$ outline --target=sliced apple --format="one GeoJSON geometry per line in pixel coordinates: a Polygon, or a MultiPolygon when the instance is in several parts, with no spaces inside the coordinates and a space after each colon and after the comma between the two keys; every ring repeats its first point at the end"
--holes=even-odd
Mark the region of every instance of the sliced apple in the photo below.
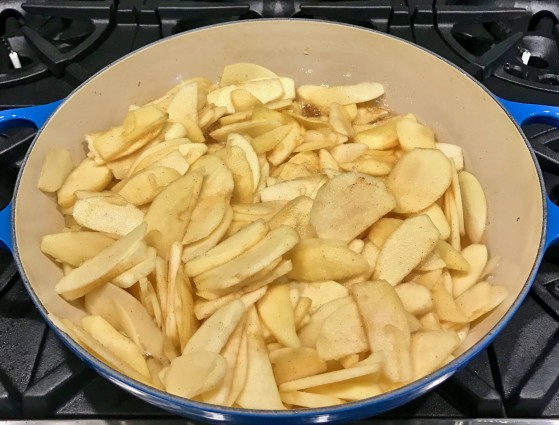
{"type": "Polygon", "coordinates": [[[233,260],[205,272],[195,277],[194,280],[199,291],[208,290],[224,289],[238,284],[258,272],[271,262],[284,254],[295,246],[299,240],[298,232],[287,226],[280,226],[269,233],[260,241],[248,250],[233,260]]]}
{"type": "Polygon", "coordinates": [[[388,177],[386,184],[397,200],[396,212],[409,213],[420,211],[437,201],[451,184],[452,178],[452,170],[448,158],[440,151],[436,149],[415,149],[404,154],[396,164],[388,177]]]}
{"type": "Polygon", "coordinates": [[[256,304],[259,315],[263,323],[276,339],[285,346],[295,348],[299,347],[301,344],[296,332],[293,307],[289,297],[289,287],[285,284],[271,286],[267,292],[256,304]]]}
{"type": "Polygon", "coordinates": [[[368,264],[362,256],[351,251],[344,242],[338,240],[326,239],[305,239],[300,241],[290,254],[290,258],[294,267],[288,276],[293,279],[311,282],[316,282],[328,280],[340,280],[350,278],[361,274],[368,270],[368,264]]]}
{"type": "Polygon", "coordinates": [[[365,82],[360,84],[327,87],[321,86],[305,85],[301,86],[296,90],[299,97],[308,102],[321,108],[328,110],[332,103],[337,103],[341,105],[347,105],[355,103],[361,103],[376,99],[384,94],[384,89],[382,85],[378,83],[373,83],[365,82]]]}
{"type": "Polygon", "coordinates": [[[394,208],[395,204],[395,199],[381,180],[361,173],[345,173],[331,179],[319,189],[311,213],[311,223],[314,227],[318,236],[322,238],[337,239],[349,242],[394,208]]]}
{"type": "Polygon", "coordinates": [[[357,306],[354,301],[341,307],[326,319],[321,327],[316,343],[317,352],[322,360],[336,360],[348,355],[366,352],[369,348],[368,342],[357,306]]]}
{"type": "Polygon", "coordinates": [[[80,266],[84,261],[96,256],[104,249],[111,245],[116,241],[112,238],[99,232],[80,231],[76,232],[65,232],[46,235],[41,238],[41,251],[46,254],[49,255],[59,262],[66,263],[74,267],[80,266]]]}
{"type": "Polygon", "coordinates": [[[455,298],[459,296],[477,283],[481,277],[481,275],[487,263],[488,257],[487,247],[485,245],[477,244],[471,244],[462,250],[461,254],[470,266],[468,271],[455,271],[451,273],[453,284],[453,294],[455,298]]]}
{"type": "Polygon", "coordinates": [[[483,189],[475,176],[465,171],[458,173],[458,178],[461,192],[464,216],[464,221],[466,232],[472,243],[480,243],[483,237],[485,231],[487,219],[487,203],[483,189]]]}
{"type": "Polygon", "coordinates": [[[435,247],[439,239],[439,232],[428,216],[424,215],[406,219],[388,238],[382,247],[379,255],[374,274],[375,278],[388,281],[391,285],[396,285],[400,282],[420,263],[430,254],[435,247]]]}
{"type": "Polygon", "coordinates": [[[57,193],[58,204],[63,208],[67,208],[73,205],[76,200],[74,193],[80,190],[93,191],[97,192],[105,189],[109,184],[113,177],[112,173],[106,165],[96,165],[92,159],[86,158],[70,173],[61,186],[57,193]]]}
{"type": "Polygon", "coordinates": [[[94,257],[84,262],[61,279],[57,284],[55,288],[56,292],[68,300],[73,300],[78,298],[133,266],[144,259],[146,249],[143,240],[146,230],[146,225],[142,224],[135,229],[103,250],[94,257]],[[138,255],[142,246],[144,251],[143,255],[138,255]]]}

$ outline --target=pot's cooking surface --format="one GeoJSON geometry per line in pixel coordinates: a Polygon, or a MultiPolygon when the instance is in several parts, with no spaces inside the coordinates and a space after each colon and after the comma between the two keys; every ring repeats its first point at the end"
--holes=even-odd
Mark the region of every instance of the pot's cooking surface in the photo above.
{"type": "MultiPolygon", "coordinates": [[[[62,98],[87,77],[126,53],[162,37],[212,23],[263,17],[317,17],[360,25],[397,35],[434,51],[462,67],[498,95],[517,101],[559,104],[559,8],[554,0],[533,2],[513,1],[417,1],[381,0],[337,3],[301,4],[297,1],[242,1],[209,5],[204,2],[122,0],[116,1],[75,1],[59,5],[56,1],[23,3],[11,0],[0,4],[0,108],[41,104],[62,98]]],[[[551,249],[547,254],[531,293],[511,322],[491,346],[460,372],[433,391],[409,404],[366,422],[383,423],[421,420],[425,423],[452,423],[467,418],[559,418],[559,332],[559,249],[551,249]]],[[[174,419],[167,413],[144,403],[99,377],[68,351],[47,328],[28,296],[9,254],[0,250],[0,419],[39,420],[53,419],[75,423],[77,419],[125,420],[129,423],[173,423],[174,419]]],[[[0,206],[5,205],[11,196],[20,162],[34,134],[32,129],[14,129],[0,135],[0,206]]],[[[538,153],[552,199],[559,200],[559,131],[542,125],[531,125],[525,129],[538,153]]]]}

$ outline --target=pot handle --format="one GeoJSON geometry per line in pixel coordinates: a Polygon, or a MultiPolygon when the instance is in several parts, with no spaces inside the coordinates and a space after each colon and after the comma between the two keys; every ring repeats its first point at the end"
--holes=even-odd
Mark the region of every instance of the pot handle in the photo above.
{"type": "Polygon", "coordinates": [[[13,252],[12,240],[11,233],[11,201],[4,209],[0,210],[0,241],[9,251],[13,252]]]}
{"type": "Polygon", "coordinates": [[[559,127],[559,107],[543,105],[514,102],[497,97],[497,99],[512,116],[516,122],[520,125],[539,122],[559,127]]]}
{"type": "MultiPolygon", "coordinates": [[[[528,104],[510,101],[497,97],[498,100],[512,116],[519,125],[539,122],[559,127],[559,107],[533,104],[528,104]]],[[[559,241],[559,207],[552,202],[548,197],[547,200],[547,228],[545,246],[546,250],[551,245],[559,241]]]]}
{"type": "MultiPolygon", "coordinates": [[[[10,128],[32,124],[37,128],[42,127],[44,123],[48,118],[63,101],[59,100],[48,104],[38,106],[18,108],[0,111],[0,132],[10,128]]],[[[0,241],[2,245],[13,252],[11,229],[11,201],[5,208],[0,211],[0,241]]]]}
{"type": "Polygon", "coordinates": [[[2,131],[13,127],[22,126],[31,122],[36,128],[40,128],[48,118],[56,109],[63,100],[59,100],[48,104],[36,106],[11,109],[0,111],[0,131],[2,131]]]}

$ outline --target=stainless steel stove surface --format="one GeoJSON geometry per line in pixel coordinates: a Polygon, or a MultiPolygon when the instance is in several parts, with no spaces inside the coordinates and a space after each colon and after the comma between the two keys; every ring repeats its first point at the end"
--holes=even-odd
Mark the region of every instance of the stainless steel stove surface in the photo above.
{"type": "MultiPolygon", "coordinates": [[[[286,0],[192,1],[160,0],[80,1],[39,1],[3,0],[0,4],[0,109],[41,104],[63,98],[92,74],[123,55],[158,39],[193,28],[219,22],[266,17],[296,17],[317,18],[351,23],[396,35],[430,49],[462,67],[498,95],[511,100],[559,105],[559,3],[555,0],[523,1],[483,0],[377,0],[307,3],[286,0]]],[[[364,423],[428,423],[439,424],[534,423],[537,417],[544,423],[553,423],[559,415],[559,248],[552,248],[547,253],[531,293],[513,319],[493,343],[464,369],[423,397],[364,423]]],[[[173,424],[183,421],[137,399],[97,375],[67,350],[47,327],[28,296],[10,254],[0,248],[0,420],[98,423],[173,424]]],[[[22,158],[34,135],[35,129],[16,128],[0,134],[0,208],[8,203],[22,158]]],[[[559,202],[559,130],[535,123],[524,128],[537,153],[545,174],[546,186],[553,201],[559,202]]]]}

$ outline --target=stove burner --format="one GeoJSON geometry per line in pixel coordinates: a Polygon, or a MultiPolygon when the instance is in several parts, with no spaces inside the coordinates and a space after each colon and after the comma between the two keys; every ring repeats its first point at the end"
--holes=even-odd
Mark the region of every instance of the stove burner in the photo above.
{"type": "Polygon", "coordinates": [[[0,87],[8,87],[34,80],[50,73],[56,76],[61,76],[69,64],[87,55],[102,42],[112,23],[114,8],[112,2],[85,1],[68,2],[61,0],[44,3],[29,2],[25,3],[11,2],[0,14],[0,36],[2,40],[0,44],[0,87]],[[21,65],[17,66],[16,55],[21,65]]]}
{"type": "Polygon", "coordinates": [[[482,1],[451,0],[442,3],[438,2],[435,8],[438,29],[444,40],[465,63],[465,69],[481,80],[493,77],[518,85],[544,92],[559,94],[559,24],[559,6],[558,2],[504,0],[482,1]]]}

